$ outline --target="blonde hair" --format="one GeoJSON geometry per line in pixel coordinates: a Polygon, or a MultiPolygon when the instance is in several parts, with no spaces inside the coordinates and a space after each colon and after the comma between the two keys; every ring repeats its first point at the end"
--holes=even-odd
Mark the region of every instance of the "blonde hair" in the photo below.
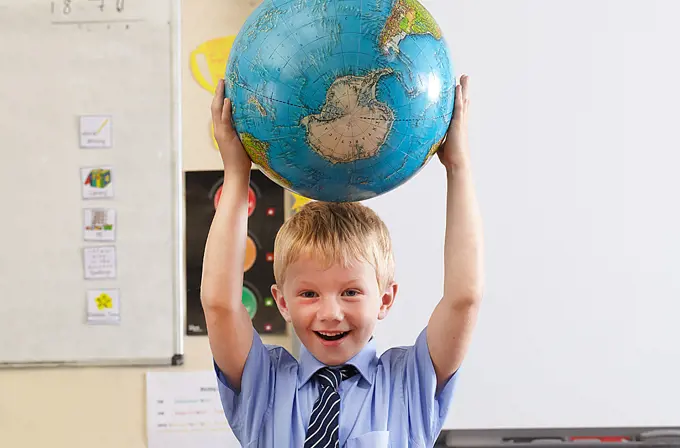
{"type": "Polygon", "coordinates": [[[394,261],[391,241],[387,227],[374,211],[367,207],[358,203],[344,203],[310,202],[283,224],[276,237],[274,251],[274,274],[277,284],[281,285],[285,278],[287,267],[301,256],[315,256],[328,267],[339,262],[345,267],[350,265],[356,260],[365,260],[375,268],[379,287],[383,290],[393,282],[394,272],[394,261]]]}

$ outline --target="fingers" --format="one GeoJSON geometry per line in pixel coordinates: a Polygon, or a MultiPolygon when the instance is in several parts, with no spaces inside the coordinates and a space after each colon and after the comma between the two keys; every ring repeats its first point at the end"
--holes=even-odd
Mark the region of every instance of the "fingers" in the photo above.
{"type": "Polygon", "coordinates": [[[454,107],[453,122],[467,121],[467,113],[469,102],[469,76],[465,74],[460,77],[460,82],[456,86],[455,92],[454,107]]]}
{"type": "Polygon", "coordinates": [[[457,121],[462,117],[463,110],[462,88],[461,84],[457,84],[455,89],[454,98],[454,102],[453,121],[457,121]]]}
{"type": "Polygon", "coordinates": [[[468,119],[468,110],[470,101],[469,94],[469,76],[464,74],[461,78],[462,93],[463,107],[463,125],[467,127],[468,119]]]}
{"type": "Polygon", "coordinates": [[[213,124],[216,136],[222,134],[227,133],[233,129],[232,122],[232,118],[231,114],[232,110],[231,100],[225,97],[224,79],[220,79],[211,105],[213,124]]]}
{"type": "Polygon", "coordinates": [[[462,92],[462,96],[463,104],[466,105],[466,104],[469,100],[469,76],[465,74],[461,76],[460,80],[460,84],[462,92]]]}
{"type": "Polygon", "coordinates": [[[229,98],[225,98],[227,99],[224,99],[223,104],[221,115],[221,122],[229,129],[231,129],[232,125],[231,118],[231,108],[232,110],[231,102],[229,98]]]}
{"type": "Polygon", "coordinates": [[[212,119],[215,124],[220,122],[222,114],[223,109],[225,92],[224,85],[224,80],[220,79],[217,86],[213,100],[211,105],[212,119]]]}

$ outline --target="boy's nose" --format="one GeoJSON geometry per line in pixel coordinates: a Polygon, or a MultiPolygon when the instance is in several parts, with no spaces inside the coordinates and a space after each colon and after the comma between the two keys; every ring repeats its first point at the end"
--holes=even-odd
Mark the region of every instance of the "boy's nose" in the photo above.
{"type": "Polygon", "coordinates": [[[335,298],[327,298],[325,297],[320,300],[320,306],[317,315],[320,320],[342,320],[344,316],[341,307],[335,298]]]}

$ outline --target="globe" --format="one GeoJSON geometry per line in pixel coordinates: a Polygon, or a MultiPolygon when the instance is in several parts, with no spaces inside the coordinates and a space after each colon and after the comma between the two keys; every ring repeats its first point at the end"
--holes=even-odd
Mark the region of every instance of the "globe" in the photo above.
{"type": "Polygon", "coordinates": [[[234,127],[251,159],[269,178],[283,187],[309,199],[334,202],[360,201],[372,198],[397,188],[418,173],[437,151],[445,136],[452,116],[456,83],[448,47],[434,18],[418,0],[264,0],[247,19],[236,37],[226,66],[225,95],[231,99],[234,127]]]}

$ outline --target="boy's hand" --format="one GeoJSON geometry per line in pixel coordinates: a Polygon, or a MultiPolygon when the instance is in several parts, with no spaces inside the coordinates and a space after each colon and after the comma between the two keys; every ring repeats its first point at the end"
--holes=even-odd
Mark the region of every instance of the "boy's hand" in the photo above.
{"type": "Polygon", "coordinates": [[[469,77],[466,75],[462,75],[459,83],[456,87],[454,105],[454,113],[444,143],[437,153],[442,164],[448,169],[456,169],[467,166],[469,155],[467,126],[468,120],[468,107],[469,103],[468,90],[469,77]]]}
{"type": "Polygon", "coordinates": [[[249,173],[251,168],[251,160],[242,145],[238,135],[234,129],[232,123],[232,107],[230,99],[225,98],[225,91],[224,80],[220,79],[212,103],[211,108],[215,138],[218,144],[225,171],[233,171],[241,173],[249,173]]]}

